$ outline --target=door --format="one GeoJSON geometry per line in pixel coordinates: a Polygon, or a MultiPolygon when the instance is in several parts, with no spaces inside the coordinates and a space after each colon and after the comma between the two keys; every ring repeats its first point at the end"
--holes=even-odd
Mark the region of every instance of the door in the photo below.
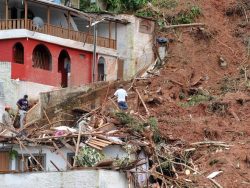
{"type": "Polygon", "coordinates": [[[123,76],[124,66],[124,60],[122,59],[118,59],[118,65],[117,76],[117,80],[123,80],[123,76]]]}
{"type": "Polygon", "coordinates": [[[9,152],[7,151],[3,151],[5,152],[0,152],[0,171],[9,171],[9,163],[10,165],[9,152]]]}

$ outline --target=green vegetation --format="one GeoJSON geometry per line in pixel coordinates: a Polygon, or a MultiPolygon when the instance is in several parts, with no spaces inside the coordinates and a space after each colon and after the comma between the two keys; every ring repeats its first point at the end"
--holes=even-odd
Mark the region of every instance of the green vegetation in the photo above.
{"type": "Polygon", "coordinates": [[[221,87],[220,85],[220,89],[223,95],[224,94],[225,94],[229,92],[235,92],[239,89],[240,79],[241,78],[233,78],[225,77],[220,81],[221,87]]]}
{"type": "Polygon", "coordinates": [[[144,131],[145,128],[149,126],[150,129],[153,133],[153,139],[155,143],[157,143],[161,141],[160,130],[159,132],[158,126],[158,122],[156,118],[155,117],[151,117],[146,121],[148,122],[142,122],[137,119],[134,118],[130,115],[124,112],[118,112],[114,114],[119,120],[122,124],[126,125],[132,129],[132,130],[136,132],[140,132],[144,131]]]}
{"type": "Polygon", "coordinates": [[[104,155],[97,150],[93,148],[89,147],[86,145],[80,149],[79,153],[76,157],[76,162],[78,166],[87,167],[92,167],[94,166],[99,162],[104,159],[104,155]]]}
{"type": "Polygon", "coordinates": [[[203,102],[206,101],[212,100],[212,97],[207,95],[199,94],[195,95],[193,95],[189,98],[188,102],[182,103],[180,103],[180,106],[185,107],[187,107],[194,106],[203,102]]]}
{"type": "MultiPolygon", "coordinates": [[[[107,11],[115,13],[121,13],[126,11],[127,12],[132,12],[137,10],[143,7],[148,1],[149,0],[108,0],[104,3],[107,3],[107,11]]],[[[101,12],[102,10],[98,7],[96,3],[91,3],[91,1],[89,0],[80,0],[80,10],[88,12],[101,12]]]]}
{"type": "Polygon", "coordinates": [[[158,123],[157,118],[153,117],[151,117],[147,120],[149,121],[147,122],[150,127],[151,131],[152,129],[153,135],[153,140],[155,143],[159,143],[161,140],[160,132],[158,128],[158,123]]]}
{"type": "Polygon", "coordinates": [[[188,24],[194,22],[195,19],[200,15],[201,15],[201,11],[199,7],[197,6],[192,6],[189,10],[180,12],[177,16],[173,21],[173,24],[188,24]]]}
{"type": "Polygon", "coordinates": [[[130,115],[124,112],[118,112],[114,114],[116,115],[115,116],[119,119],[121,123],[126,125],[132,129],[134,131],[138,132],[142,132],[144,130],[145,126],[143,123],[138,120],[134,118],[130,115]]]}
{"type": "Polygon", "coordinates": [[[178,3],[178,1],[176,0],[152,0],[152,4],[155,6],[163,8],[165,8],[169,9],[177,7],[178,3]]]}
{"type": "Polygon", "coordinates": [[[9,151],[9,155],[11,160],[13,160],[17,158],[18,154],[18,152],[17,151],[12,149],[12,150],[9,151]]]}

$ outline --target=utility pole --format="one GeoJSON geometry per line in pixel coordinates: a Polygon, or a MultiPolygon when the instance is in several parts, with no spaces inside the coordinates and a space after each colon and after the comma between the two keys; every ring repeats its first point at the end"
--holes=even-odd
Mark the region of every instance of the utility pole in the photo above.
{"type": "Polygon", "coordinates": [[[95,23],[93,27],[94,31],[94,42],[93,40],[94,44],[93,55],[93,60],[92,75],[92,82],[95,82],[95,74],[96,60],[96,51],[97,39],[96,41],[97,35],[97,30],[96,25],[95,23]]]}

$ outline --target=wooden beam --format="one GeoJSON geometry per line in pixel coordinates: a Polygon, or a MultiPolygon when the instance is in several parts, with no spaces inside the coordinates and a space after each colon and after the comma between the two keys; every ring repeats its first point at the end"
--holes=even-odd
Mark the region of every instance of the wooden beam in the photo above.
{"type": "Polygon", "coordinates": [[[117,21],[115,24],[115,49],[117,49],[117,21]]]}
{"type": "Polygon", "coordinates": [[[52,160],[50,160],[51,164],[58,170],[56,171],[61,171],[55,164],[52,160]]]}
{"type": "Polygon", "coordinates": [[[47,34],[50,34],[50,18],[51,20],[50,16],[51,18],[50,13],[50,6],[48,6],[47,13],[47,34]]]}
{"type": "Polygon", "coordinates": [[[81,139],[81,127],[79,124],[79,129],[77,142],[75,154],[73,165],[74,168],[76,165],[76,158],[78,154],[79,150],[80,141],[81,139]]]}
{"type": "Polygon", "coordinates": [[[142,97],[137,89],[135,89],[135,90],[139,97],[145,109],[148,116],[150,115],[149,111],[145,103],[146,102],[144,102],[142,97]]]}
{"type": "Polygon", "coordinates": [[[5,0],[5,19],[8,20],[8,0],[5,0]]]}
{"type": "Polygon", "coordinates": [[[193,23],[189,24],[185,24],[173,25],[166,26],[162,28],[169,29],[170,29],[182,27],[192,27],[201,26],[205,26],[205,24],[203,23],[193,23]]]}
{"type": "Polygon", "coordinates": [[[25,5],[25,27],[27,30],[28,23],[27,25],[28,21],[28,1],[26,0],[24,1],[25,5]]]}
{"type": "Polygon", "coordinates": [[[7,27],[8,23],[7,25],[8,15],[8,0],[5,0],[5,17],[6,23],[5,25],[6,29],[7,27]]]}
{"type": "Polygon", "coordinates": [[[69,10],[67,16],[68,30],[68,37],[69,39],[70,29],[70,12],[69,10]]]}
{"type": "Polygon", "coordinates": [[[111,34],[112,26],[110,20],[109,22],[109,49],[111,46],[111,42],[112,32],[111,34]]]}

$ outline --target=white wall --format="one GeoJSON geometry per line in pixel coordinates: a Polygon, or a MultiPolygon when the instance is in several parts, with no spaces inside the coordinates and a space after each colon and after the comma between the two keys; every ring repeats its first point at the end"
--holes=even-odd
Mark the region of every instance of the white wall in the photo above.
{"type": "Polygon", "coordinates": [[[154,62],[154,54],[152,49],[153,45],[153,35],[151,34],[147,34],[139,32],[139,23],[141,19],[137,17],[129,15],[120,15],[121,20],[122,19],[127,19],[130,23],[126,25],[118,24],[117,33],[118,36],[117,41],[117,50],[120,58],[124,59],[124,77],[127,79],[131,78],[134,75],[139,71],[145,67],[153,62],[154,62]],[[121,36],[123,37],[118,37],[121,36]]]}
{"type": "Polygon", "coordinates": [[[118,171],[96,170],[73,170],[75,171],[61,172],[49,172],[18,174],[0,174],[0,180],[1,184],[0,187],[9,188],[21,188],[19,187],[28,188],[86,188],[127,188],[128,184],[127,179],[124,173],[116,172],[118,171]]]}
{"type": "MultiPolygon", "coordinates": [[[[67,165],[65,160],[57,153],[53,151],[51,151],[49,147],[45,146],[26,146],[28,150],[28,151],[24,149],[22,151],[19,146],[20,145],[14,145],[12,149],[18,151],[18,155],[29,155],[29,152],[33,154],[33,155],[40,154],[45,155],[45,167],[46,171],[50,172],[53,171],[57,171],[57,169],[51,164],[50,160],[62,171],[67,171],[67,165]]],[[[127,152],[121,146],[117,145],[111,145],[106,147],[105,147],[102,152],[104,155],[106,159],[114,159],[118,157],[119,158],[123,158],[128,156],[127,152]]],[[[65,159],[66,158],[67,159],[68,154],[72,154],[73,152],[64,147],[60,149],[65,159]]],[[[18,170],[16,158],[11,161],[11,170],[18,170]]],[[[129,156],[133,159],[135,159],[135,155],[133,155],[129,156]]]]}
{"type": "MultiPolygon", "coordinates": [[[[67,165],[63,158],[58,154],[56,152],[52,152],[50,149],[45,146],[38,146],[28,147],[27,145],[28,151],[24,150],[26,149],[21,150],[19,146],[14,146],[13,149],[17,151],[19,155],[24,154],[28,154],[29,156],[29,152],[33,154],[33,155],[40,154],[45,154],[45,167],[46,171],[57,171],[57,170],[52,164],[50,161],[50,160],[54,162],[55,164],[60,170],[65,171],[67,170],[67,165]]],[[[67,155],[68,153],[72,153],[71,151],[65,148],[61,148],[60,150],[62,151],[64,157],[67,159],[67,155]]],[[[11,169],[13,170],[17,170],[17,163],[15,158],[11,163],[11,169]]]]}
{"type": "Polygon", "coordinates": [[[15,109],[17,108],[16,104],[17,100],[23,97],[23,95],[27,94],[29,96],[29,100],[34,99],[34,100],[39,99],[39,93],[42,92],[50,91],[55,87],[46,85],[31,82],[16,80],[11,79],[11,63],[9,62],[0,62],[0,80],[3,84],[4,93],[4,97],[0,99],[0,116],[1,117],[3,112],[5,104],[6,105],[8,105],[15,109]]]}

